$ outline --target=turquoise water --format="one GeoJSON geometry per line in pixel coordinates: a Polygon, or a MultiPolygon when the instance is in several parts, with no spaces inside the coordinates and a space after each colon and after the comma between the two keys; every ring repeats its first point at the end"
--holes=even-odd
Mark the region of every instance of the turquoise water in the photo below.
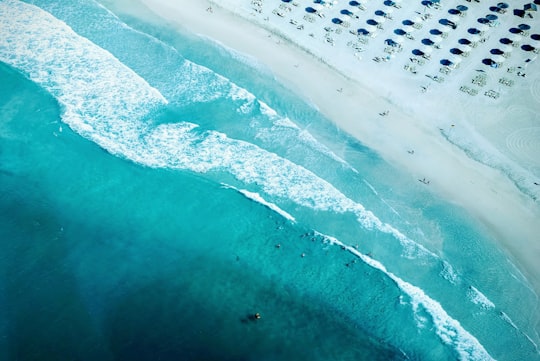
{"type": "Polygon", "coordinates": [[[421,184],[399,173],[370,150],[342,132],[310,106],[275,81],[267,70],[192,34],[178,33],[158,23],[113,14],[92,0],[30,1],[0,1],[0,219],[0,332],[1,360],[491,360],[538,360],[537,298],[485,228],[473,223],[464,211],[440,200],[421,184]]]}

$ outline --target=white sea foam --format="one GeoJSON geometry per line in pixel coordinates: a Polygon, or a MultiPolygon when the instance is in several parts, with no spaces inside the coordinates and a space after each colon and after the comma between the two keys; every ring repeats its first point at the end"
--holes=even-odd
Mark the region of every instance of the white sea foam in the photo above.
{"type": "Polygon", "coordinates": [[[477,339],[461,326],[459,322],[451,317],[444,309],[439,302],[429,297],[422,289],[407,282],[386,269],[382,263],[368,256],[363,254],[356,249],[343,243],[334,237],[329,236],[316,232],[320,236],[327,240],[329,243],[338,245],[356,256],[368,265],[380,271],[393,280],[400,289],[411,298],[412,308],[416,312],[420,306],[430,315],[438,336],[444,343],[453,347],[459,355],[460,360],[473,360],[480,361],[494,360],[488,353],[477,339]]]}
{"type": "MultiPolygon", "coordinates": [[[[113,55],[77,34],[67,25],[37,7],[16,0],[7,0],[0,3],[0,60],[22,70],[30,79],[46,88],[59,102],[63,107],[63,120],[79,133],[95,141],[101,138],[116,139],[120,134],[110,127],[110,119],[126,122],[133,118],[143,117],[156,107],[167,103],[164,97],[143,79],[116,59],[113,55]]],[[[111,142],[109,150],[114,153],[122,153],[122,142],[111,142]]]]}
{"type": "Polygon", "coordinates": [[[442,264],[443,268],[440,274],[442,277],[448,281],[453,284],[457,284],[459,280],[459,277],[457,273],[451,265],[451,264],[446,261],[443,261],[442,264]]]}
{"type": "Polygon", "coordinates": [[[263,205],[268,208],[277,213],[286,219],[296,224],[296,219],[291,215],[287,212],[276,205],[276,204],[266,201],[259,193],[237,188],[231,185],[223,184],[224,187],[228,188],[233,189],[245,196],[247,198],[263,205]]]}
{"type": "Polygon", "coordinates": [[[469,289],[468,296],[472,303],[476,304],[485,309],[491,309],[495,308],[495,304],[481,292],[476,288],[474,286],[470,286],[469,289]]]}

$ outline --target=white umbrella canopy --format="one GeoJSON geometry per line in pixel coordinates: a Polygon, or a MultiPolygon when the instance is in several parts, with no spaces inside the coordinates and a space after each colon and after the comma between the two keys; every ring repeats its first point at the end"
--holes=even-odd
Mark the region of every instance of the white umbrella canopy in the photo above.
{"type": "Polygon", "coordinates": [[[377,28],[375,26],[371,25],[368,25],[364,28],[367,30],[371,33],[373,33],[377,31],[377,28]]]}
{"type": "Polygon", "coordinates": [[[451,61],[455,64],[457,65],[458,64],[464,59],[460,58],[462,57],[456,56],[455,55],[451,57],[450,60],[451,61]]]}
{"type": "Polygon", "coordinates": [[[488,28],[489,30],[489,26],[485,24],[479,24],[478,27],[479,30],[482,31],[486,31],[488,28]]]}
{"type": "Polygon", "coordinates": [[[523,38],[523,36],[519,34],[514,34],[511,38],[512,41],[516,42],[520,42],[523,38]]]}

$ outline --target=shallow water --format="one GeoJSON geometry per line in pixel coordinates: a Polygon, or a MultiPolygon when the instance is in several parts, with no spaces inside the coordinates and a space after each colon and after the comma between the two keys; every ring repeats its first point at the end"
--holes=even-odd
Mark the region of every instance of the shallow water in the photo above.
{"type": "Polygon", "coordinates": [[[0,2],[0,74],[0,206],[5,217],[0,218],[1,259],[0,355],[5,359],[76,359],[365,360],[414,359],[431,360],[538,359],[535,297],[508,258],[494,246],[494,240],[462,210],[441,201],[414,180],[410,181],[364,146],[344,134],[303,101],[275,82],[267,71],[203,39],[125,16],[121,20],[93,1],[32,1],[37,7],[12,0],[0,2]],[[261,312],[261,320],[249,319],[256,312],[261,312]]]}

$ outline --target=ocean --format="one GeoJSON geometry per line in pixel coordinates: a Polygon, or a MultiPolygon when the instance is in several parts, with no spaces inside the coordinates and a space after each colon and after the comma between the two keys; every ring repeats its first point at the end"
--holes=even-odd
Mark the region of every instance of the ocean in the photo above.
{"type": "Polygon", "coordinates": [[[151,17],[134,17],[91,0],[0,0],[0,254],[0,360],[539,360],[537,299],[527,282],[486,229],[463,210],[437,197],[427,186],[402,173],[321,115],[316,108],[275,80],[263,65],[207,39],[173,29],[151,17]]]}

